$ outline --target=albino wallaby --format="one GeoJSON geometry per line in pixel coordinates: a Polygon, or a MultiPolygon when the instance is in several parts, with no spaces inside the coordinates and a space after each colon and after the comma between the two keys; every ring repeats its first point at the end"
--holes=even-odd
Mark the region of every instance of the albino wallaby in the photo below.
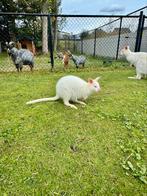
{"type": "Polygon", "coordinates": [[[77,107],[69,102],[70,101],[81,104],[85,105],[87,105],[83,102],[79,100],[86,100],[90,94],[91,94],[100,90],[100,86],[98,82],[98,81],[100,77],[98,77],[95,79],[89,79],[88,82],[85,81],[80,78],[75,76],[69,75],[70,76],[65,76],[59,79],[56,85],[56,96],[48,98],[44,98],[31,101],[30,101],[25,104],[30,104],[47,101],[55,101],[59,99],[62,99],[64,103],[64,105],[68,106],[72,108],[77,109],[77,107]]]}
{"type": "Polygon", "coordinates": [[[143,74],[147,74],[147,53],[143,52],[131,52],[131,49],[130,51],[129,46],[127,46],[123,48],[120,52],[120,54],[125,56],[128,61],[136,67],[136,74],[138,74],[134,77],[129,77],[127,78],[136,79],[141,79],[143,74]]]}

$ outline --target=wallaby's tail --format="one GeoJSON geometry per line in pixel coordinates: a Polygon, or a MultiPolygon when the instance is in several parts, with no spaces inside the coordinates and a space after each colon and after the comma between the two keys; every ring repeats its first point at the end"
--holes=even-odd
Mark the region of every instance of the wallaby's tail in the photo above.
{"type": "Polygon", "coordinates": [[[57,94],[56,96],[47,98],[43,98],[35,100],[30,101],[26,103],[27,105],[41,102],[51,101],[55,101],[59,99],[59,97],[57,94]]]}

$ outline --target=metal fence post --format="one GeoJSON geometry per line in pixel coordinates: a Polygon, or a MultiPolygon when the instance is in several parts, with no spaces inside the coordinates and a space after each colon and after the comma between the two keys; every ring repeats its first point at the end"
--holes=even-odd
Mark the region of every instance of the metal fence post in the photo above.
{"type": "Polygon", "coordinates": [[[95,29],[94,32],[94,50],[93,55],[95,58],[96,54],[96,37],[97,29],[95,29]]]}
{"type": "Polygon", "coordinates": [[[143,15],[141,28],[140,31],[140,38],[138,42],[138,51],[140,51],[142,39],[143,32],[144,28],[145,16],[146,15],[143,15]]]}
{"type": "Polygon", "coordinates": [[[118,58],[119,49],[120,41],[121,32],[122,22],[122,16],[120,19],[120,23],[118,37],[118,41],[117,46],[116,57],[116,61],[118,58]]]}
{"type": "Polygon", "coordinates": [[[52,67],[51,70],[52,70],[54,66],[54,62],[53,49],[53,44],[52,33],[51,18],[49,13],[48,18],[48,46],[50,51],[50,55],[51,67],[52,67]]]}
{"type": "Polygon", "coordinates": [[[76,36],[74,34],[74,53],[76,50],[76,36]]]}
{"type": "Polygon", "coordinates": [[[145,17],[143,14],[143,11],[141,11],[140,14],[138,26],[136,39],[135,48],[135,52],[141,51],[140,50],[142,37],[143,29],[144,25],[145,17]]]}
{"type": "Polygon", "coordinates": [[[83,54],[83,39],[81,37],[81,54],[83,54]]]}
{"type": "Polygon", "coordinates": [[[68,36],[68,50],[70,50],[70,38],[68,36]]]}
{"type": "Polygon", "coordinates": [[[67,41],[65,37],[65,45],[64,50],[68,49],[67,48],[67,41]]]}

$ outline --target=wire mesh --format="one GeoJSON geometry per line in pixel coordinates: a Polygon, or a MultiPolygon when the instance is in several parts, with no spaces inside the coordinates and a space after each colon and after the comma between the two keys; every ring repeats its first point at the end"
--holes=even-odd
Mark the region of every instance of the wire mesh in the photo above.
{"type": "MultiPolygon", "coordinates": [[[[145,19],[143,32],[142,37],[142,39],[140,51],[143,52],[147,52],[147,16],[145,19]]],[[[146,8],[146,10],[147,10],[147,9],[146,8]]]]}
{"type": "MultiPolygon", "coordinates": [[[[62,54],[60,59],[63,59],[63,51],[69,50],[73,54],[79,55],[83,54],[87,56],[90,55],[95,56],[99,58],[120,58],[119,54],[119,50],[126,45],[129,45],[131,50],[134,51],[136,42],[140,11],[143,11],[145,18],[140,51],[147,52],[147,6],[143,9],[132,13],[127,16],[105,16],[107,15],[91,16],[55,15],[51,15],[51,28],[48,24],[48,15],[34,14],[30,15],[24,14],[6,14],[4,15],[0,14],[0,71],[16,71],[16,63],[13,59],[11,55],[8,54],[8,49],[6,46],[6,42],[15,41],[15,46],[18,50],[25,49],[33,53],[34,57],[34,70],[45,69],[50,69],[51,65],[50,53],[50,44],[49,39],[52,39],[52,41],[54,48],[51,48],[59,54],[62,54]],[[43,28],[43,20],[46,24],[46,28],[43,28]],[[48,33],[49,29],[53,32],[51,35],[48,33]]],[[[31,66],[23,66],[23,70],[29,70],[31,66]]],[[[55,52],[53,57],[56,57],[56,52],[55,52]]]]}
{"type": "MultiPolygon", "coordinates": [[[[126,17],[122,17],[122,22],[120,27],[120,23],[121,19],[119,18],[114,17],[107,18],[103,17],[93,18],[77,18],[79,17],[72,18],[68,17],[65,19],[66,23],[62,30],[62,31],[59,32],[58,37],[58,42],[57,46],[59,51],[68,50],[69,50],[73,53],[91,55],[101,57],[105,57],[116,58],[117,54],[117,49],[120,49],[126,45],[129,45],[131,50],[134,51],[135,47],[139,17],[134,18],[126,17]],[[119,32],[120,34],[119,46],[118,47],[118,42],[119,32]]],[[[144,43],[142,43],[142,48],[146,48],[145,50],[147,51],[147,47],[144,46],[144,43]]],[[[143,37],[143,41],[145,39],[144,35],[146,34],[144,32],[143,37]]],[[[145,28],[144,31],[146,31],[145,28]]]]}
{"type": "MultiPolygon", "coordinates": [[[[49,49],[48,48],[48,37],[44,40],[45,42],[44,52],[43,54],[42,39],[43,33],[49,34],[45,30],[42,34],[42,22],[45,18],[47,19],[46,15],[41,17],[39,16],[27,16],[19,15],[15,16],[11,15],[4,15],[0,17],[0,53],[0,71],[16,71],[16,67],[17,61],[20,57],[23,60],[19,63],[22,64],[22,61],[28,61],[29,57],[29,53],[25,53],[25,57],[20,56],[21,52],[20,50],[23,49],[22,51],[23,51],[27,52],[24,50],[30,51],[34,57],[33,62],[34,60],[34,70],[43,69],[49,69],[50,67],[49,60],[50,62],[50,57],[48,53],[49,49]],[[19,54],[15,54],[15,59],[12,58],[11,51],[8,54],[8,49],[6,45],[6,42],[10,42],[11,41],[15,42],[14,43],[14,47],[17,48],[17,53],[19,54]]],[[[27,66],[23,65],[23,70],[29,70],[31,66],[27,66]]]]}

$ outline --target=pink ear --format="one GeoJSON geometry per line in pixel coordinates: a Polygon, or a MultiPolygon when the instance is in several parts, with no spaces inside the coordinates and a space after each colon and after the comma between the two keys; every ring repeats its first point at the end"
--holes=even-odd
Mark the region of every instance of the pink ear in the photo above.
{"type": "Polygon", "coordinates": [[[88,79],[88,83],[92,84],[93,82],[93,80],[92,79],[88,79]]]}

